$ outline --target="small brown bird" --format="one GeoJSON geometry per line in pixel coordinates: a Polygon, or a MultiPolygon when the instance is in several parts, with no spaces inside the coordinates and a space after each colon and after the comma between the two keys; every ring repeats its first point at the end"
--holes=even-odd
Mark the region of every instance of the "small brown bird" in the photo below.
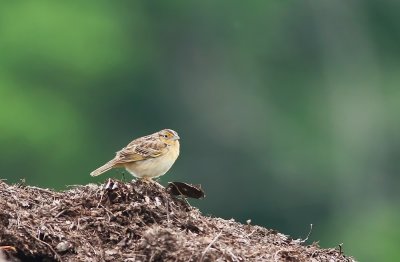
{"type": "Polygon", "coordinates": [[[117,152],[115,158],[90,173],[91,176],[97,176],[113,168],[123,167],[134,176],[139,178],[150,179],[164,175],[172,166],[179,155],[180,145],[179,141],[180,137],[174,130],[169,129],[165,129],[150,135],[138,138],[134,140],[121,150],[117,152]]]}

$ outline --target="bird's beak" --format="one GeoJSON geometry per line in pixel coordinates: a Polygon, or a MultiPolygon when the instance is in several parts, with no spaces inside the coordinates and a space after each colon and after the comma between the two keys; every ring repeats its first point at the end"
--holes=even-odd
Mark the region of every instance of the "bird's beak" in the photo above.
{"type": "Polygon", "coordinates": [[[175,135],[173,140],[179,140],[180,139],[179,135],[175,135]]]}

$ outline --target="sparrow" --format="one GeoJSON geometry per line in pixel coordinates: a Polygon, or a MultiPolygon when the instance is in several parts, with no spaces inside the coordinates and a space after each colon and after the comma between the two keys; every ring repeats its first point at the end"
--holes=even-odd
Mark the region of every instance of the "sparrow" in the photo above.
{"type": "Polygon", "coordinates": [[[91,176],[97,176],[114,168],[125,168],[129,173],[138,178],[149,179],[155,178],[164,175],[172,166],[178,157],[180,152],[180,137],[176,131],[169,129],[164,129],[153,134],[138,138],[129,143],[126,147],[117,152],[114,158],[105,164],[90,173],[91,176]]]}

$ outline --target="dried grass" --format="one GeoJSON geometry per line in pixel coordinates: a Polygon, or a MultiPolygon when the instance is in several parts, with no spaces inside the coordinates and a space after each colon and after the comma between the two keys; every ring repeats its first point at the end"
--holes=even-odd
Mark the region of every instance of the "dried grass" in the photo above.
{"type": "Polygon", "coordinates": [[[240,224],[234,221],[203,216],[198,209],[191,207],[184,201],[172,196],[156,184],[138,181],[131,183],[115,181],[107,186],[90,184],[85,186],[78,186],[63,192],[56,192],[51,190],[19,185],[8,185],[0,180],[0,246],[15,246],[15,250],[0,247],[0,260],[5,258],[11,261],[220,261],[355,261],[351,258],[345,256],[337,249],[320,249],[316,243],[306,246],[299,240],[294,240],[276,231],[257,226],[240,224]]]}

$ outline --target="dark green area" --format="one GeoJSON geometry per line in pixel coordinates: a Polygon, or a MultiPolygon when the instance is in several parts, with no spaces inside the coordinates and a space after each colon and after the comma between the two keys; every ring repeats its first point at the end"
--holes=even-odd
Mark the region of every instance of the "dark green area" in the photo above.
{"type": "Polygon", "coordinates": [[[194,1],[68,2],[39,1],[0,3],[0,176],[13,183],[25,177],[28,184],[63,189],[68,185],[102,181],[109,176],[121,177],[122,170],[116,170],[96,179],[90,177],[89,172],[113,157],[115,152],[135,138],[165,128],[177,129],[182,139],[181,155],[172,170],[159,182],[178,181],[202,184],[208,198],[193,203],[206,213],[227,218],[233,217],[243,222],[252,218],[252,223],[278,229],[295,237],[305,237],[311,223],[315,225],[310,240],[319,240],[322,247],[334,246],[343,242],[344,251],[362,261],[395,261],[400,242],[399,178],[400,164],[400,33],[399,4],[394,1],[218,1],[194,1]]]}

